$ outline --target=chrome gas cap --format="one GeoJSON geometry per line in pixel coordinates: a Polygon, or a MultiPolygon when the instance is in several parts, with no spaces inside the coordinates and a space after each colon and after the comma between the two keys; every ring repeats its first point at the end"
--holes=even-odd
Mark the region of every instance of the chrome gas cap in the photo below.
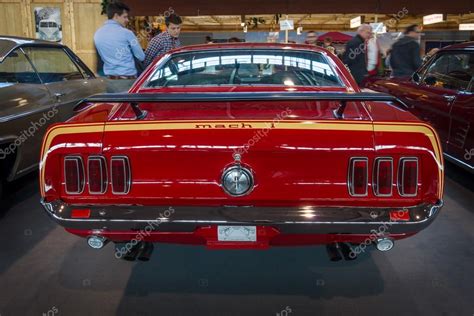
{"type": "Polygon", "coordinates": [[[224,170],[221,182],[223,188],[226,193],[232,196],[242,196],[247,194],[251,192],[253,188],[254,184],[253,176],[250,170],[244,168],[239,165],[236,165],[224,170]]]}

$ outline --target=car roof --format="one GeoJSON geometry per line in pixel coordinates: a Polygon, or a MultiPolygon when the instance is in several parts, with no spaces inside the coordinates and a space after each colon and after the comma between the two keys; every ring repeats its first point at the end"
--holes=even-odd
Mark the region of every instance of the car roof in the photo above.
{"type": "Polygon", "coordinates": [[[474,41],[469,41],[471,42],[467,42],[451,45],[446,47],[442,49],[443,51],[448,50],[460,50],[465,49],[469,50],[474,49],[474,41]]]}
{"type": "Polygon", "coordinates": [[[19,47],[27,45],[29,46],[36,45],[40,46],[43,45],[63,47],[63,45],[58,43],[43,40],[28,38],[21,37],[5,36],[0,36],[0,62],[2,62],[5,57],[13,50],[19,47]]]}

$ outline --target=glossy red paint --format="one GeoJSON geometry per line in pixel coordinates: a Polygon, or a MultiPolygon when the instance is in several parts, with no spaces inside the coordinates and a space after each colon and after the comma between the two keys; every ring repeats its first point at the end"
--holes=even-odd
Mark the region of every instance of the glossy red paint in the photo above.
{"type": "MultiPolygon", "coordinates": [[[[256,186],[251,195],[235,198],[227,196],[220,186],[220,176],[225,168],[233,163],[233,150],[246,143],[255,136],[258,129],[195,128],[196,122],[189,123],[190,129],[169,130],[165,127],[175,122],[154,122],[141,122],[138,126],[149,125],[145,130],[108,132],[109,125],[93,125],[100,131],[96,133],[75,133],[56,137],[51,145],[46,170],[46,196],[48,200],[61,199],[69,203],[97,203],[97,195],[86,192],[79,195],[66,195],[62,168],[55,167],[65,155],[78,155],[86,162],[89,155],[103,155],[109,162],[112,156],[126,155],[130,159],[133,178],[132,189],[129,195],[115,195],[109,190],[99,198],[102,203],[108,204],[177,205],[204,205],[215,206],[224,203],[261,206],[280,205],[284,206],[301,205],[369,206],[407,206],[419,204],[423,201],[433,202],[440,198],[437,192],[439,185],[438,179],[433,179],[433,171],[437,169],[437,162],[432,158],[435,154],[427,137],[414,131],[405,133],[403,138],[398,132],[373,132],[372,123],[356,122],[342,124],[343,130],[274,129],[269,131],[266,137],[259,136],[259,140],[243,156],[242,162],[255,172],[256,186]],[[398,170],[398,160],[405,156],[415,156],[420,158],[420,191],[416,197],[401,199],[395,189],[392,197],[381,198],[374,195],[372,188],[372,171],[369,175],[369,194],[364,199],[347,196],[347,165],[350,157],[369,157],[369,171],[376,157],[391,156],[394,160],[394,170],[398,170]],[[365,125],[369,131],[353,131],[365,125]],[[337,168],[329,168],[325,166],[341,166],[337,168]],[[153,131],[153,127],[162,129],[153,131]]],[[[313,121],[314,126],[329,124],[324,121],[313,121]]],[[[302,126],[301,120],[284,124],[302,126]]],[[[263,122],[245,121],[250,125],[263,122]]],[[[80,129],[90,125],[79,125],[80,129]]]]}
{"type": "MultiPolygon", "coordinates": [[[[61,201],[70,205],[99,205],[110,208],[115,205],[146,206],[192,206],[217,207],[222,206],[289,207],[318,206],[327,207],[402,208],[425,204],[438,204],[443,194],[443,163],[438,138],[435,131],[408,112],[389,104],[378,102],[349,102],[343,120],[335,119],[333,112],[340,104],[330,101],[279,101],[263,102],[232,102],[162,104],[146,103],[139,106],[149,113],[146,119],[137,122],[129,104],[98,104],[85,107],[71,121],[50,128],[44,138],[40,176],[41,194],[46,203],[61,201]],[[86,188],[81,194],[72,195],[65,192],[63,158],[70,155],[82,158],[86,167],[88,157],[97,155],[106,158],[108,166],[113,156],[125,156],[129,158],[132,178],[130,192],[122,195],[114,194],[109,183],[105,195],[90,194],[86,188]],[[222,189],[221,178],[224,170],[235,163],[233,153],[241,148],[242,165],[252,172],[256,184],[250,194],[239,197],[231,197],[222,189]],[[397,171],[402,157],[416,158],[418,162],[418,190],[414,196],[402,197],[397,189],[397,171]],[[368,158],[368,191],[365,197],[350,196],[348,189],[349,160],[354,157],[368,158]],[[376,196],[374,192],[374,160],[381,157],[393,159],[392,196],[376,196]]],[[[339,242],[365,242],[369,234],[283,234],[271,225],[254,224],[259,228],[258,243],[249,244],[217,242],[216,225],[204,226],[190,232],[153,231],[145,241],[202,244],[215,248],[229,248],[255,247],[260,249],[275,245],[303,245],[339,242]]],[[[283,92],[288,91],[355,92],[359,89],[346,69],[335,56],[327,54],[343,83],[344,87],[275,87],[261,86],[199,87],[148,89],[141,88],[142,84],[153,71],[159,60],[149,67],[131,89],[131,93],[224,92],[283,92]]],[[[132,240],[137,234],[131,226],[127,231],[105,229],[98,232],[87,229],[66,229],[71,233],[84,237],[95,233],[114,241],[132,240]]],[[[282,49],[284,45],[270,44],[241,44],[237,45],[211,45],[182,48],[168,54],[185,51],[230,48],[238,49],[259,47],[282,49]]],[[[289,45],[287,49],[311,50],[326,53],[323,49],[302,45],[289,45]]],[[[387,234],[395,239],[408,237],[416,233],[415,229],[402,234],[387,234]]],[[[54,212],[54,216],[61,217],[60,212],[54,212]]],[[[106,218],[113,218],[113,211],[106,218]]]]}

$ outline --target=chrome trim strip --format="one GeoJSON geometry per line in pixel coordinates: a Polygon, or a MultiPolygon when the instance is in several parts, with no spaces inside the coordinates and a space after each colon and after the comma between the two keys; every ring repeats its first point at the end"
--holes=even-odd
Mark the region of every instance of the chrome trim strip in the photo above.
{"type": "Polygon", "coordinates": [[[47,112],[53,108],[54,108],[54,103],[51,102],[51,103],[40,108],[33,110],[16,114],[0,117],[0,123],[3,123],[22,118],[30,116],[36,114],[44,112],[47,112]]]}
{"type": "Polygon", "coordinates": [[[34,164],[28,167],[21,170],[17,171],[16,176],[20,176],[20,175],[28,173],[38,168],[39,166],[39,164],[37,163],[34,164]]]}
{"type": "MultiPolygon", "coordinates": [[[[393,222],[389,221],[367,222],[354,222],[346,221],[342,222],[338,221],[302,221],[262,222],[256,222],[257,225],[260,224],[270,225],[275,224],[309,224],[346,225],[386,225],[388,222],[391,225],[415,225],[425,223],[438,213],[440,209],[444,204],[444,200],[440,200],[435,204],[430,206],[429,216],[421,221],[411,222],[393,222]]],[[[48,213],[51,216],[59,222],[82,222],[86,223],[89,222],[118,223],[149,223],[151,219],[144,220],[136,219],[132,220],[128,219],[68,219],[57,216],[53,208],[52,203],[46,202],[42,199],[41,203],[48,213]]],[[[232,224],[233,222],[222,220],[174,220],[171,218],[162,217],[164,218],[159,218],[161,222],[174,223],[198,223],[221,224],[232,224]]]]}
{"type": "Polygon", "coordinates": [[[462,167],[468,170],[469,171],[473,172],[474,170],[474,166],[471,166],[465,162],[446,153],[444,153],[444,155],[447,159],[453,163],[458,164],[462,167]]]}

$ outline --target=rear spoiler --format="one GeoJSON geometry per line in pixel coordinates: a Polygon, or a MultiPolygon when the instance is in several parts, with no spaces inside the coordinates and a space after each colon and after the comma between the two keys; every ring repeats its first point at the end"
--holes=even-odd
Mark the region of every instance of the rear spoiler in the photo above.
{"type": "Polygon", "coordinates": [[[342,119],[347,102],[362,101],[392,102],[399,105],[404,109],[408,109],[407,105],[397,98],[388,94],[363,92],[356,93],[326,92],[225,92],[220,93],[210,92],[204,92],[202,93],[113,93],[97,94],[82,100],[75,106],[74,110],[79,109],[81,104],[86,103],[129,103],[137,117],[138,121],[146,117],[147,112],[140,109],[139,103],[166,102],[221,102],[244,101],[298,101],[302,100],[317,101],[340,101],[340,107],[334,111],[335,118],[342,119]]]}

